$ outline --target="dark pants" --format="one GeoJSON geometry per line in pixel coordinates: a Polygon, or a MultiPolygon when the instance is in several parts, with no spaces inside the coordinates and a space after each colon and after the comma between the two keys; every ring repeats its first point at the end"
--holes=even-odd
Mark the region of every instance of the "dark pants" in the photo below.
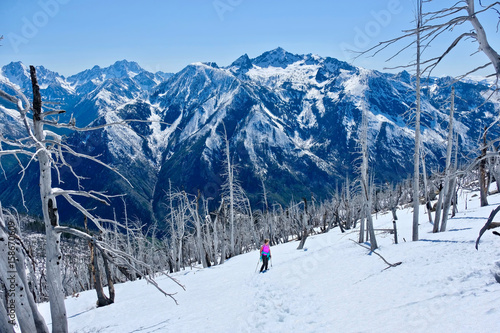
{"type": "Polygon", "coordinates": [[[267,270],[268,270],[268,263],[269,259],[267,255],[263,255],[265,256],[262,256],[262,261],[263,263],[261,267],[260,271],[261,273],[264,269],[267,270]]]}

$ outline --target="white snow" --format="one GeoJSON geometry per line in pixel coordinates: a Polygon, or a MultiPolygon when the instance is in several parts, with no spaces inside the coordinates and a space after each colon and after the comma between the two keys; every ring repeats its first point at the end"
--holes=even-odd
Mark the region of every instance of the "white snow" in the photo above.
{"type": "Polygon", "coordinates": [[[66,90],[71,94],[75,94],[76,92],[75,86],[72,85],[62,78],[60,77],[56,77],[56,79],[55,79],[60,86],[64,89],[66,90]]]}
{"type": "Polygon", "coordinates": [[[360,72],[357,76],[349,72],[342,72],[340,76],[344,79],[343,86],[346,94],[350,95],[353,101],[361,101],[364,97],[365,91],[369,88],[367,82],[367,76],[372,72],[365,69],[359,68],[360,72]]]}
{"type": "Polygon", "coordinates": [[[306,140],[304,140],[302,139],[297,131],[294,131],[294,136],[292,139],[292,140],[296,147],[302,150],[309,150],[318,144],[314,141],[314,140],[312,136],[311,136],[306,140]]]}
{"type": "Polygon", "coordinates": [[[329,98],[333,101],[331,102],[335,102],[339,101],[340,97],[340,93],[338,92],[327,92],[326,94],[328,98],[329,98]]]}
{"type": "MultiPolygon", "coordinates": [[[[255,273],[259,264],[257,251],[232,258],[223,265],[206,269],[192,268],[172,275],[186,287],[186,292],[165,277],[156,278],[160,286],[171,292],[176,292],[177,305],[143,280],[116,285],[116,304],[101,308],[95,308],[95,291],[86,292],[66,300],[70,332],[219,332],[456,332],[498,332],[500,327],[500,284],[495,282],[492,271],[500,268],[494,264],[500,257],[500,238],[487,231],[483,236],[477,252],[473,245],[492,208],[500,203],[500,195],[489,196],[490,206],[480,208],[478,196],[462,192],[458,215],[448,221],[448,232],[434,234],[422,207],[420,218],[420,241],[411,242],[412,213],[410,209],[398,210],[399,245],[394,244],[392,234],[378,231],[377,238],[380,248],[376,251],[390,263],[403,262],[398,266],[389,268],[379,257],[353,242],[358,236],[357,230],[341,233],[337,227],[326,234],[311,236],[305,243],[306,250],[296,250],[298,241],[272,247],[272,268],[264,274],[255,273]]],[[[373,218],[377,229],[392,228],[391,214],[379,215],[373,218]]],[[[48,304],[41,304],[40,309],[49,324],[50,320],[48,304]]]]}
{"type": "Polygon", "coordinates": [[[246,74],[254,81],[272,88],[282,87],[283,83],[288,82],[292,82],[292,88],[298,90],[308,90],[305,88],[312,86],[320,86],[325,84],[318,85],[315,78],[319,67],[319,65],[310,65],[306,64],[305,60],[301,60],[289,65],[285,68],[277,67],[270,67],[262,68],[254,65],[246,74]]]}
{"type": "MultiPolygon", "coordinates": [[[[153,165],[155,161],[148,160],[142,153],[142,138],[128,125],[126,126],[110,126],[105,128],[109,140],[108,144],[110,152],[115,156],[117,161],[120,161],[122,156],[128,156],[133,161],[140,161],[145,164],[149,163],[153,165]]],[[[107,124],[123,121],[115,112],[108,112],[104,114],[107,124]]]]}
{"type": "Polygon", "coordinates": [[[13,85],[15,89],[22,90],[24,80],[27,78],[29,79],[30,77],[30,71],[28,67],[22,63],[20,64],[21,66],[22,72],[12,73],[10,75],[6,73],[4,73],[4,68],[0,69],[0,80],[7,82],[13,85]]]}
{"type": "Polygon", "coordinates": [[[148,120],[151,121],[150,128],[152,130],[152,134],[148,138],[148,145],[152,151],[155,158],[155,162],[158,169],[161,167],[161,163],[163,151],[168,144],[170,136],[177,129],[179,124],[182,119],[183,114],[182,112],[176,120],[169,126],[166,126],[162,131],[162,126],[165,126],[161,122],[161,118],[159,114],[159,109],[157,105],[152,105],[148,102],[151,106],[152,113],[148,120]]]}
{"type": "Polygon", "coordinates": [[[303,128],[313,128],[318,126],[317,120],[312,110],[311,104],[307,101],[303,101],[303,108],[297,119],[300,127],[303,128]]]}
{"type": "Polygon", "coordinates": [[[109,91],[105,89],[103,89],[99,91],[95,98],[96,98],[96,105],[98,105],[102,106],[104,101],[104,105],[109,105],[109,106],[118,104],[113,99],[113,94],[109,91]]]}
{"type": "Polygon", "coordinates": [[[288,151],[293,148],[293,144],[288,135],[286,135],[283,125],[279,123],[279,119],[266,108],[262,105],[257,105],[252,108],[251,112],[252,116],[248,120],[245,131],[238,134],[236,140],[242,140],[252,162],[258,173],[262,174],[266,174],[267,162],[271,162],[275,163],[281,168],[287,168],[279,162],[271,150],[267,150],[267,154],[265,158],[261,157],[256,151],[255,146],[255,142],[259,145],[267,145],[270,147],[281,147],[284,151],[288,151]]]}
{"type": "MultiPolygon", "coordinates": [[[[7,108],[1,105],[0,106],[0,110],[8,116],[15,119],[19,119],[20,117],[19,111],[15,110],[16,109],[7,108]]],[[[16,126],[13,124],[20,124],[20,122],[18,121],[13,121],[8,123],[10,127],[11,126],[16,126]]],[[[7,123],[7,122],[5,123],[1,123],[1,125],[6,125],[7,123]]]]}

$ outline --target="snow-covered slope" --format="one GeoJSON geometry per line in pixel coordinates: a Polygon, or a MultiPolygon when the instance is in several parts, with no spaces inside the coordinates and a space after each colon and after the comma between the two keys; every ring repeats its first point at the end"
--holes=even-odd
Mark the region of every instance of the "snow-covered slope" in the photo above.
{"type": "MultiPolygon", "coordinates": [[[[422,207],[420,218],[420,241],[411,242],[412,211],[408,209],[398,211],[399,244],[394,244],[392,234],[377,231],[378,253],[391,263],[402,262],[399,266],[389,268],[382,259],[352,241],[357,239],[357,229],[342,234],[337,227],[328,233],[312,236],[307,239],[304,250],[296,250],[298,241],[271,247],[273,265],[268,272],[261,274],[255,272],[259,264],[257,251],[231,258],[223,265],[205,269],[196,267],[171,275],[185,286],[185,291],[165,277],[157,277],[158,284],[170,292],[176,292],[177,305],[143,280],[116,285],[116,303],[103,308],[95,308],[96,292],[90,291],[66,300],[70,330],[76,333],[91,332],[114,333],[143,332],[217,332],[222,333],[249,332],[371,332],[428,333],[457,332],[497,332],[500,328],[500,284],[495,282],[492,271],[500,271],[500,239],[489,231],[484,234],[477,252],[474,246],[479,231],[493,208],[500,203],[500,194],[489,197],[491,206],[480,208],[478,196],[465,192],[460,195],[459,214],[448,221],[448,231],[434,234],[422,207]]],[[[376,229],[392,228],[391,214],[380,214],[373,217],[376,229]]],[[[41,304],[40,309],[50,324],[48,304],[41,304]]]]}

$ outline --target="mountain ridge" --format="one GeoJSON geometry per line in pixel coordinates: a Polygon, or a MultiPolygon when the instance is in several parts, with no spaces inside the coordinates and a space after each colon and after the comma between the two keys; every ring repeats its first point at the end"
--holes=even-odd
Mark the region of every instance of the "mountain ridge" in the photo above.
{"type": "MultiPolygon", "coordinates": [[[[297,55],[278,48],[254,58],[244,54],[228,66],[221,67],[214,63],[192,63],[175,74],[163,76],[143,70],[137,63],[123,60],[103,69],[98,66],[66,78],[41,69],[39,80],[45,100],[56,100],[74,115],[78,126],[137,118],[151,123],[131,123],[125,126],[105,128],[90,134],[75,134],[67,138],[71,144],[88,153],[99,151],[105,161],[116,167],[136,185],[132,190],[104,170],[79,164],[82,170],[101,173],[113,182],[105,186],[109,190],[118,189],[127,193],[127,204],[133,206],[129,211],[148,222],[164,220],[167,183],[195,194],[199,191],[214,202],[220,200],[224,178],[223,156],[225,132],[229,143],[231,157],[239,169],[238,178],[253,204],[260,203],[263,182],[269,192],[270,201],[282,204],[305,197],[325,198],[342,185],[346,178],[356,179],[355,166],[359,155],[357,141],[362,111],[367,110],[369,126],[370,167],[378,183],[398,181],[411,175],[414,128],[408,125],[408,112],[412,106],[415,94],[412,76],[406,72],[391,74],[356,67],[337,59],[310,54],[297,55]]],[[[445,147],[447,113],[445,106],[450,89],[446,78],[432,78],[429,87],[424,88],[422,122],[423,149],[429,169],[437,169],[442,166],[445,147]]],[[[490,122],[500,109],[498,101],[487,102],[478,110],[473,106],[483,104],[488,86],[482,83],[458,82],[455,87],[461,98],[456,104],[461,116],[457,120],[461,153],[472,153],[481,130],[476,124],[478,120],[490,122]]],[[[0,89],[7,89],[2,80],[12,80],[28,87],[22,64],[11,63],[0,70],[0,89]]],[[[98,190],[104,186],[97,180],[86,183],[88,187],[98,190]]],[[[0,112],[0,119],[13,123],[12,117],[0,112]]],[[[3,180],[0,185],[7,186],[10,182],[3,180]]],[[[104,209],[101,214],[110,214],[104,209]]]]}

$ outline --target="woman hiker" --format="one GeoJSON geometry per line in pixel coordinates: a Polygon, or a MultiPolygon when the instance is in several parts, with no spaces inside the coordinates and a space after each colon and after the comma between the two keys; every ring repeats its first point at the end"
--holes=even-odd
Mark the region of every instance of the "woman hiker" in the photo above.
{"type": "Polygon", "coordinates": [[[269,260],[271,257],[271,255],[269,243],[269,239],[265,239],[263,244],[260,249],[260,257],[263,263],[261,267],[260,272],[262,272],[268,270],[268,264],[269,260]]]}

